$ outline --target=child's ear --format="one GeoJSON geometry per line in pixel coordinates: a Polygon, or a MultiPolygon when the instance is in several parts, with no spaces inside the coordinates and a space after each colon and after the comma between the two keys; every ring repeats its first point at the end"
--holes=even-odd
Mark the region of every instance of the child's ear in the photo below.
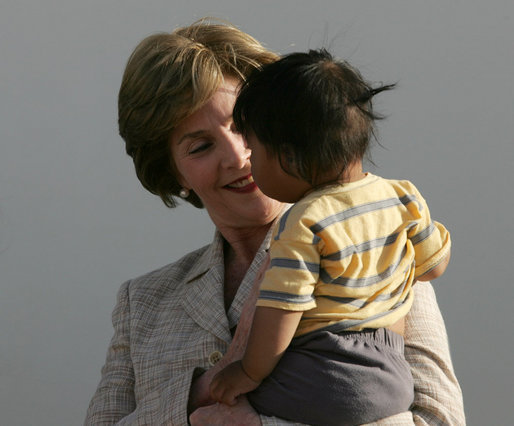
{"type": "Polygon", "coordinates": [[[285,148],[280,154],[280,165],[281,163],[283,169],[289,174],[296,175],[297,167],[296,168],[296,163],[294,155],[291,149],[287,148],[285,148]]]}

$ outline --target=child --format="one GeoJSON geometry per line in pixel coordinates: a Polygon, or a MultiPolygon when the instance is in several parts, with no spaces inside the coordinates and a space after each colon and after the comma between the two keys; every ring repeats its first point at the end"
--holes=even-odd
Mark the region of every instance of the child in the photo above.
{"type": "Polygon", "coordinates": [[[253,74],[243,86],[234,108],[234,123],[245,137],[251,150],[252,173],[256,183],[265,194],[282,202],[295,203],[276,226],[270,248],[271,264],[263,279],[247,349],[242,360],[231,364],[215,376],[211,384],[211,396],[218,401],[234,405],[237,395],[249,392],[248,399],[259,413],[310,424],[339,425],[367,423],[408,410],[413,400],[413,384],[409,366],[403,356],[403,336],[391,330],[402,331],[402,321],[412,305],[414,281],[435,279],[444,272],[450,257],[450,236],[442,225],[431,220],[427,205],[415,186],[407,181],[386,180],[361,170],[377,116],[372,111],[372,96],[393,86],[384,86],[374,89],[347,63],[334,60],[324,49],[288,55],[253,74]]]}

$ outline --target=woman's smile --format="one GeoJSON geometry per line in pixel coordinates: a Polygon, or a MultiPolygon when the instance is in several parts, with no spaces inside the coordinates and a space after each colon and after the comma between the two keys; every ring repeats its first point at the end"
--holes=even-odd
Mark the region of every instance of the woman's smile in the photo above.
{"type": "Polygon", "coordinates": [[[236,180],[225,186],[225,188],[235,192],[243,193],[247,193],[252,192],[258,189],[251,174],[236,180]]]}

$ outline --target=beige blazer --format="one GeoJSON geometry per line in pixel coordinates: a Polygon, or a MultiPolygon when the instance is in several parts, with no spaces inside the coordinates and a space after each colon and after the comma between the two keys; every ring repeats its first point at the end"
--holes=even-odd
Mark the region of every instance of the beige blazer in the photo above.
{"type": "MultiPolygon", "coordinates": [[[[99,385],[90,403],[85,425],[187,425],[187,401],[193,377],[214,365],[227,350],[231,340],[230,329],[236,326],[245,300],[252,286],[256,274],[265,257],[269,241],[264,241],[242,283],[228,312],[224,309],[223,286],[223,241],[218,232],[212,244],[187,255],[178,261],[121,285],[112,317],[114,331],[99,385]]],[[[415,384],[415,402],[412,410],[375,423],[382,425],[465,425],[461,391],[453,371],[445,328],[432,287],[429,283],[416,283],[415,288],[415,303],[407,319],[406,332],[406,357],[411,366],[415,384]]],[[[261,416],[262,425],[287,425],[292,423],[280,419],[261,416]]]]}

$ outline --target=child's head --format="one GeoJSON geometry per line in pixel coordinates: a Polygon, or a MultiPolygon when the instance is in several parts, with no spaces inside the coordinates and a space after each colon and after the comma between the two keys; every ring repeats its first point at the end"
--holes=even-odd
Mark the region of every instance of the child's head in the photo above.
{"type": "Polygon", "coordinates": [[[373,113],[371,100],[374,95],[384,90],[392,89],[392,85],[373,88],[362,77],[359,72],[344,61],[337,61],[325,50],[311,50],[307,53],[292,53],[273,63],[263,66],[261,70],[253,72],[243,85],[234,108],[234,121],[237,128],[246,136],[253,133],[270,154],[278,158],[282,167],[287,173],[295,175],[313,186],[323,184],[326,176],[340,177],[349,165],[364,157],[373,133],[374,121],[379,117],[373,113]]]}

